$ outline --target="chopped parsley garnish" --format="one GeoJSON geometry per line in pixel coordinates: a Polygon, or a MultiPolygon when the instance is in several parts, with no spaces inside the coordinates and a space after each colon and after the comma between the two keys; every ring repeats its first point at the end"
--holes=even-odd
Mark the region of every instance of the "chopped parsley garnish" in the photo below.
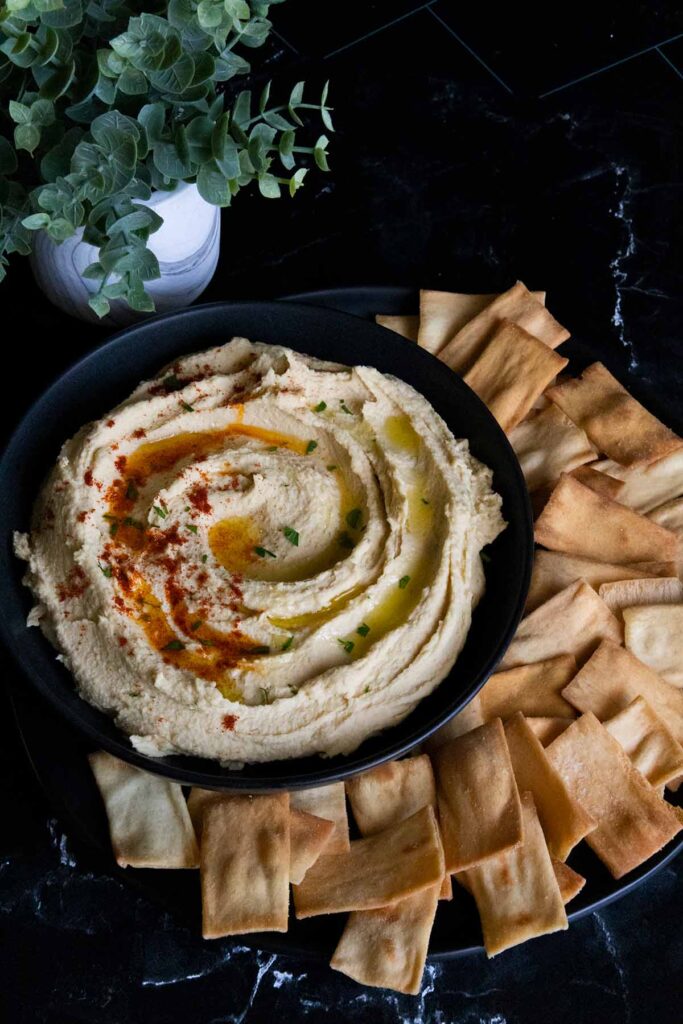
{"type": "Polygon", "coordinates": [[[262,558],[268,557],[273,558],[277,558],[276,554],[271,551],[260,546],[255,546],[253,549],[256,555],[262,558]]]}
{"type": "Polygon", "coordinates": [[[273,445],[266,448],[267,453],[268,452],[274,452],[278,450],[278,446],[277,445],[273,445]]]}
{"type": "Polygon", "coordinates": [[[124,525],[131,527],[144,532],[145,527],[143,523],[131,517],[126,517],[124,520],[124,525]]]}
{"type": "Polygon", "coordinates": [[[112,570],[111,566],[98,562],[98,566],[103,575],[107,578],[112,578],[112,570]]]}
{"type": "Polygon", "coordinates": [[[367,685],[364,689],[364,694],[365,694],[369,693],[371,688],[370,685],[367,685]]]}
{"type": "Polygon", "coordinates": [[[250,650],[250,654],[257,655],[264,655],[270,653],[270,647],[266,645],[261,645],[254,647],[250,650]]]}
{"type": "Polygon", "coordinates": [[[290,635],[287,639],[281,646],[281,651],[286,651],[290,649],[294,640],[294,636],[290,635]]]}
{"type": "Polygon", "coordinates": [[[189,506],[185,506],[184,510],[185,512],[189,512],[190,510],[190,506],[188,505],[189,506]]]}
{"type": "Polygon", "coordinates": [[[355,646],[354,641],[340,638],[338,638],[338,642],[344,649],[347,654],[351,654],[355,646]]]}
{"type": "Polygon", "coordinates": [[[163,508],[162,506],[153,505],[153,511],[164,520],[168,515],[168,510],[163,508]]]}
{"type": "Polygon", "coordinates": [[[336,464],[331,464],[326,466],[327,470],[331,472],[335,471],[338,467],[336,464]]]}
{"type": "Polygon", "coordinates": [[[194,524],[186,524],[186,528],[191,532],[196,535],[198,532],[198,527],[194,524]]]}
{"type": "Polygon", "coordinates": [[[208,554],[203,554],[201,559],[202,563],[206,563],[208,559],[208,554]]]}
{"type": "Polygon", "coordinates": [[[163,379],[162,383],[166,391],[169,392],[177,391],[183,388],[184,385],[175,374],[171,374],[163,379]]]}
{"type": "Polygon", "coordinates": [[[163,648],[162,646],[162,651],[180,651],[185,649],[185,644],[181,640],[177,639],[173,639],[167,643],[163,648]]]}
{"type": "Polygon", "coordinates": [[[310,440],[307,444],[305,451],[305,454],[310,454],[318,447],[318,443],[314,440],[310,440]]]}
{"type": "Polygon", "coordinates": [[[117,521],[117,517],[115,515],[107,513],[103,513],[103,519],[112,521],[117,521]]]}
{"type": "Polygon", "coordinates": [[[129,500],[136,500],[139,494],[138,490],[133,481],[129,481],[126,491],[125,497],[129,500]]]}
{"type": "Polygon", "coordinates": [[[294,546],[298,547],[299,543],[299,534],[296,530],[289,526],[285,526],[283,529],[283,533],[286,539],[294,546]]]}
{"type": "Polygon", "coordinates": [[[347,414],[352,415],[351,411],[348,407],[343,399],[340,399],[340,406],[342,411],[347,414]]]}
{"type": "Polygon", "coordinates": [[[197,642],[201,645],[205,647],[211,647],[216,646],[212,640],[200,638],[197,638],[197,642]]]}
{"type": "Polygon", "coordinates": [[[192,631],[195,631],[200,628],[203,624],[203,620],[199,619],[191,623],[191,627],[190,627],[192,631]]]}
{"type": "Polygon", "coordinates": [[[430,501],[427,499],[423,497],[422,496],[421,501],[424,505],[430,505],[430,501]]]}
{"type": "Polygon", "coordinates": [[[321,400],[314,408],[313,411],[318,412],[322,412],[327,408],[327,404],[326,402],[321,400]]]}
{"type": "Polygon", "coordinates": [[[366,637],[370,631],[370,627],[364,623],[357,628],[356,632],[362,637],[366,637]]]}
{"type": "Polygon", "coordinates": [[[194,407],[190,404],[183,400],[181,400],[180,404],[183,409],[188,412],[194,412],[194,407]]]}
{"type": "Polygon", "coordinates": [[[348,526],[352,529],[357,530],[361,524],[362,516],[362,510],[359,508],[354,508],[347,513],[345,520],[348,526]]]}
{"type": "Polygon", "coordinates": [[[344,531],[339,536],[338,541],[341,547],[350,550],[355,547],[355,543],[348,533],[344,531]]]}
{"type": "Polygon", "coordinates": [[[405,589],[410,581],[411,577],[409,575],[405,575],[399,580],[398,585],[400,589],[405,589]]]}
{"type": "Polygon", "coordinates": [[[112,538],[116,536],[119,528],[119,524],[117,520],[111,523],[109,530],[109,534],[112,538]]]}

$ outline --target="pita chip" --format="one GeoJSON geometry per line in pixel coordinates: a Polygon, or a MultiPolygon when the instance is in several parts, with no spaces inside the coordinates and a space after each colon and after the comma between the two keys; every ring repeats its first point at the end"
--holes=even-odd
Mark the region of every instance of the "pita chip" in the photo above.
{"type": "Polygon", "coordinates": [[[414,315],[390,315],[376,314],[375,319],[377,324],[397,333],[409,340],[416,341],[418,337],[419,317],[414,315]]]}
{"type": "Polygon", "coordinates": [[[532,793],[536,809],[551,855],[560,861],[565,861],[576,844],[595,828],[597,823],[576,801],[567,789],[562,779],[548,759],[541,743],[530,728],[520,711],[505,724],[505,732],[515,777],[519,791],[532,793]]]}
{"type": "Polygon", "coordinates": [[[658,851],[682,829],[676,816],[633,765],[620,745],[590,712],[571,724],[546,750],[546,754],[577,801],[598,823],[597,827],[585,837],[587,843],[617,879],[637,867],[658,851]]]}
{"type": "Polygon", "coordinates": [[[581,712],[592,712],[601,720],[609,719],[628,706],[636,697],[641,696],[665,722],[677,741],[683,745],[683,692],[670,684],[627,650],[612,642],[604,641],[563,691],[564,698],[581,712]]]}
{"type": "Polygon", "coordinates": [[[424,807],[436,805],[436,792],[433,771],[429,757],[425,754],[396,761],[390,761],[346,780],[346,790],[357,825],[363,837],[372,835],[407,817],[424,807]]]}
{"type": "Polygon", "coordinates": [[[644,605],[625,608],[623,612],[625,631],[625,645],[630,652],[660,675],[663,679],[677,687],[683,687],[683,604],[662,604],[658,605],[644,605]]]}
{"type": "Polygon", "coordinates": [[[316,915],[385,907],[431,887],[436,889],[436,897],[444,874],[444,856],[433,807],[425,807],[410,817],[373,836],[353,841],[348,852],[321,856],[308,871],[302,883],[293,887],[296,916],[301,919],[316,915]]]}
{"type": "Polygon", "coordinates": [[[423,289],[420,293],[420,327],[418,335],[418,344],[432,353],[436,355],[454,335],[496,298],[496,293],[484,294],[469,294],[423,289]]]}
{"type": "Polygon", "coordinates": [[[676,498],[661,505],[652,510],[647,513],[649,519],[670,530],[680,536],[683,532],[683,498],[676,498]]]}
{"type": "Polygon", "coordinates": [[[683,584],[677,576],[648,579],[633,579],[610,582],[602,584],[599,589],[599,595],[618,618],[625,608],[640,605],[674,604],[683,602],[683,584]]]}
{"type": "Polygon", "coordinates": [[[527,717],[526,720],[528,726],[544,747],[549,745],[552,741],[566,729],[574,718],[554,717],[527,717]]]}
{"type": "Polygon", "coordinates": [[[549,659],[564,654],[572,654],[580,664],[589,657],[602,640],[607,639],[621,642],[623,635],[622,626],[595,591],[583,580],[579,580],[537,608],[523,619],[500,665],[504,669],[549,659]]]}
{"type": "Polygon", "coordinates": [[[619,502],[638,512],[645,514],[663,504],[683,495],[683,447],[679,447],[668,455],[654,462],[625,467],[610,459],[604,460],[594,464],[593,468],[623,481],[624,485],[619,494],[619,502]]]}
{"type": "Polygon", "coordinates": [[[519,797],[501,720],[496,719],[438,748],[432,757],[437,783],[437,796],[447,873],[463,870],[517,845],[522,841],[522,821],[519,797]]]}
{"type": "Polygon", "coordinates": [[[573,708],[562,696],[562,691],[577,671],[576,659],[570,653],[531,664],[524,664],[492,675],[478,694],[483,716],[486,721],[499,717],[504,720],[520,711],[525,715],[547,717],[560,717],[568,719],[575,717],[573,708]]]}
{"type": "Polygon", "coordinates": [[[571,471],[571,475],[581,483],[602,496],[618,502],[624,486],[624,482],[604,472],[598,471],[590,465],[582,465],[571,471]]]}
{"type": "Polygon", "coordinates": [[[508,433],[522,421],[549,383],[563,367],[567,365],[568,360],[560,356],[537,338],[510,320],[503,320],[476,360],[464,376],[465,381],[485,403],[504,431],[508,433]]]}
{"type": "Polygon", "coordinates": [[[273,795],[253,796],[224,795],[220,800],[206,802],[202,817],[202,833],[200,851],[200,874],[202,897],[202,936],[207,939],[258,931],[286,931],[288,923],[290,844],[289,796],[286,792],[273,795]]]}
{"type": "Polygon", "coordinates": [[[677,741],[664,722],[642,697],[636,697],[633,702],[613,717],[604,722],[605,727],[620,744],[630,758],[633,764],[648,780],[653,787],[663,786],[683,774],[683,746],[677,741]]]}
{"type": "Polygon", "coordinates": [[[105,806],[113,852],[117,862],[121,867],[158,868],[196,868],[199,864],[199,853],[191,821],[180,785],[158,776],[143,771],[103,751],[88,754],[90,766],[105,806]]]}
{"type": "Polygon", "coordinates": [[[345,789],[343,781],[324,786],[294,791],[290,794],[291,808],[302,810],[314,816],[332,821],[335,825],[335,830],[325,847],[325,855],[348,851],[350,847],[348,818],[347,814],[345,789]]]}
{"type": "Polygon", "coordinates": [[[610,563],[550,550],[536,549],[531,582],[527,600],[526,611],[530,612],[577,580],[582,579],[597,591],[602,584],[621,580],[640,579],[662,576],[669,577],[676,575],[676,566],[673,561],[663,562],[646,562],[622,564],[610,563]]]}
{"type": "Polygon", "coordinates": [[[638,463],[650,463],[667,455],[682,446],[681,440],[627,392],[602,363],[597,362],[586,368],[580,378],[569,380],[549,390],[547,394],[570,418],[586,432],[596,449],[622,465],[628,466],[638,463]]]}
{"type": "Polygon", "coordinates": [[[592,559],[618,563],[649,561],[672,561],[676,559],[677,541],[675,534],[619,503],[603,497],[570,476],[563,474],[535,524],[535,540],[546,548],[592,559]]]}
{"type": "MultiPolygon", "coordinates": [[[[568,473],[595,459],[597,454],[583,431],[579,428],[556,406],[551,404],[536,415],[523,420],[510,432],[509,440],[519,460],[529,492],[554,484],[563,472],[568,473]]],[[[621,487],[621,482],[615,482],[621,487]]]]}
{"type": "Polygon", "coordinates": [[[517,282],[512,288],[498,296],[477,315],[461,328],[439,352],[439,358],[459,374],[465,374],[479,357],[490,338],[504,320],[511,321],[552,349],[556,347],[569,337],[569,332],[558,323],[541,303],[537,301],[521,282],[517,282]]]}
{"type": "Polygon", "coordinates": [[[315,862],[325,849],[335,829],[334,823],[326,819],[319,818],[304,811],[290,808],[290,860],[289,881],[293,884],[300,884],[308,870],[315,862]]]}
{"type": "Polygon", "coordinates": [[[465,872],[465,881],[476,902],[480,917],[486,953],[490,957],[529,939],[560,930],[566,930],[568,926],[562,895],[530,792],[524,792],[522,799],[524,841],[515,848],[491,858],[465,872]]]}
{"type": "Polygon", "coordinates": [[[363,984],[414,995],[419,994],[428,948],[429,939],[437,907],[438,886],[433,886],[386,907],[351,913],[330,963],[331,967],[363,984]]]}
{"type": "Polygon", "coordinates": [[[586,883],[586,879],[572,869],[566,864],[551,857],[553,869],[555,873],[564,906],[570,902],[584,887],[586,883]]]}

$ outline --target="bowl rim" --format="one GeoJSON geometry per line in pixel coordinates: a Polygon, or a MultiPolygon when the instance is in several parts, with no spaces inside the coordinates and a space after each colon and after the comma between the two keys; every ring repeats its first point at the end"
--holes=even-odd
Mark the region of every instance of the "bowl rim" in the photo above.
{"type": "MultiPolygon", "coordinates": [[[[12,431],[0,461],[0,480],[5,479],[43,406],[49,404],[65,388],[129,340],[169,322],[190,324],[182,345],[169,360],[160,354],[156,362],[157,369],[185,353],[201,350],[201,345],[193,346],[193,339],[201,338],[201,330],[192,332],[192,320],[199,322],[211,312],[248,313],[253,309],[277,317],[287,310],[305,316],[312,314],[343,322],[357,329],[359,322],[412,353],[412,358],[437,364],[448,375],[456,390],[466,389],[468,401],[478,404],[498,436],[498,442],[506,455],[523,518],[518,524],[522,531],[525,551],[517,595],[505,626],[475,676],[452,707],[437,714],[427,726],[420,726],[401,738],[382,742],[380,751],[369,754],[356,751],[330,759],[318,756],[319,770],[302,774],[295,769],[300,760],[253,763],[255,767],[292,765],[293,770],[264,780],[252,777],[246,778],[210,759],[183,755],[155,758],[133,749],[127,735],[114,725],[112,718],[98,711],[73,689],[73,700],[68,701],[27,666],[22,642],[9,627],[7,615],[0,616],[0,637],[22,676],[29,681],[35,694],[46,700],[64,719],[101,748],[142,769],[183,784],[212,789],[261,792],[314,787],[339,781],[407,753],[445,724],[473,699],[500,661],[522,617],[530,580],[533,556],[533,523],[530,503],[521,468],[508,439],[484,404],[461,379],[431,354],[392,332],[355,314],[282,297],[276,300],[226,301],[199,304],[151,317],[113,333],[103,342],[96,342],[68,366],[31,402],[12,431]],[[87,710],[85,717],[76,710],[83,704],[87,710]],[[190,761],[202,765],[195,769],[190,761]],[[106,721],[95,723],[97,716],[106,721]]],[[[15,601],[13,580],[4,572],[0,576],[0,600],[15,601]]],[[[0,553],[0,561],[17,574],[18,561],[11,550],[11,535],[0,553]]],[[[0,487],[0,521],[4,528],[7,517],[6,500],[0,487]]],[[[379,735],[386,737],[409,721],[414,712],[379,735]]],[[[305,340],[300,349],[307,350],[305,340]]]]}

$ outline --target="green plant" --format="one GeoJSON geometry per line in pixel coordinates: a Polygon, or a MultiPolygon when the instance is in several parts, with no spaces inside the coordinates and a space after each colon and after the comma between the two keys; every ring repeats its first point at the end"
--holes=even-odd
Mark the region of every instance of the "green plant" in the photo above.
{"type": "Polygon", "coordinates": [[[163,221],[154,211],[141,204],[155,190],[172,190],[179,181],[196,182],[200,194],[214,206],[228,206],[240,190],[255,181],[264,198],[278,198],[283,187],[292,195],[301,187],[310,162],[327,171],[327,136],[321,135],[313,145],[301,145],[296,137],[306,111],[318,111],[325,129],[332,130],[326,85],[318,103],[304,102],[304,82],[295,85],[286,103],[271,104],[269,83],[255,105],[250,90],[231,95],[225,83],[250,71],[250,64],[236,49],[260,47],[269,34],[268,8],[280,0],[168,0],[141,14],[123,0],[10,0],[0,8],[0,278],[4,278],[9,253],[29,254],[32,232],[44,229],[57,244],[83,228],[85,241],[99,248],[98,260],[84,271],[98,286],[89,303],[99,316],[107,315],[110,299],[121,298],[141,312],[155,308],[144,283],[159,276],[158,262],[146,243],[163,221]]]}

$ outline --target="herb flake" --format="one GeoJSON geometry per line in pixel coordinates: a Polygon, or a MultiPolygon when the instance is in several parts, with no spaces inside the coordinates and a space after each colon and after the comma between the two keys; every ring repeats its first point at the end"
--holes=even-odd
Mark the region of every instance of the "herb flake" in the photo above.
{"type": "Polygon", "coordinates": [[[365,623],[357,628],[356,632],[362,637],[366,637],[370,631],[370,627],[365,623]]]}
{"type": "Polygon", "coordinates": [[[299,532],[289,526],[285,526],[283,529],[283,533],[285,537],[293,546],[298,547],[299,543],[299,532]]]}
{"type": "Polygon", "coordinates": [[[263,558],[268,557],[273,558],[273,559],[277,557],[275,553],[263,547],[259,546],[255,546],[253,549],[255,554],[259,557],[263,558]]]}
{"type": "Polygon", "coordinates": [[[347,654],[351,654],[355,646],[354,641],[342,638],[338,638],[338,642],[344,649],[347,654]]]}
{"type": "Polygon", "coordinates": [[[185,649],[185,644],[180,640],[176,638],[170,641],[163,647],[162,646],[162,651],[181,651],[185,649]]]}
{"type": "Polygon", "coordinates": [[[318,443],[314,440],[310,440],[306,445],[305,454],[310,454],[318,447],[318,443]]]}
{"type": "Polygon", "coordinates": [[[187,530],[196,535],[198,532],[198,527],[194,524],[186,524],[186,526],[187,530]]]}
{"type": "Polygon", "coordinates": [[[153,505],[152,507],[154,512],[161,518],[163,519],[167,518],[168,514],[168,510],[163,508],[162,506],[153,505]]]}
{"type": "Polygon", "coordinates": [[[351,529],[356,530],[360,527],[362,519],[362,510],[359,508],[354,508],[347,513],[345,519],[346,523],[351,529]]]}
{"type": "Polygon", "coordinates": [[[98,561],[98,566],[103,575],[107,578],[111,578],[113,573],[112,567],[108,565],[104,564],[104,565],[98,561]]]}
{"type": "Polygon", "coordinates": [[[410,581],[411,577],[409,575],[405,575],[399,580],[398,585],[400,589],[405,589],[410,581]]]}
{"type": "Polygon", "coordinates": [[[287,639],[281,646],[281,651],[284,652],[290,649],[292,645],[294,640],[294,636],[290,635],[287,639]]]}
{"type": "Polygon", "coordinates": [[[194,412],[194,407],[190,404],[183,400],[181,400],[180,404],[183,409],[188,412],[194,412]]]}
{"type": "Polygon", "coordinates": [[[327,408],[327,403],[321,400],[312,410],[319,413],[325,411],[327,408]]]}

